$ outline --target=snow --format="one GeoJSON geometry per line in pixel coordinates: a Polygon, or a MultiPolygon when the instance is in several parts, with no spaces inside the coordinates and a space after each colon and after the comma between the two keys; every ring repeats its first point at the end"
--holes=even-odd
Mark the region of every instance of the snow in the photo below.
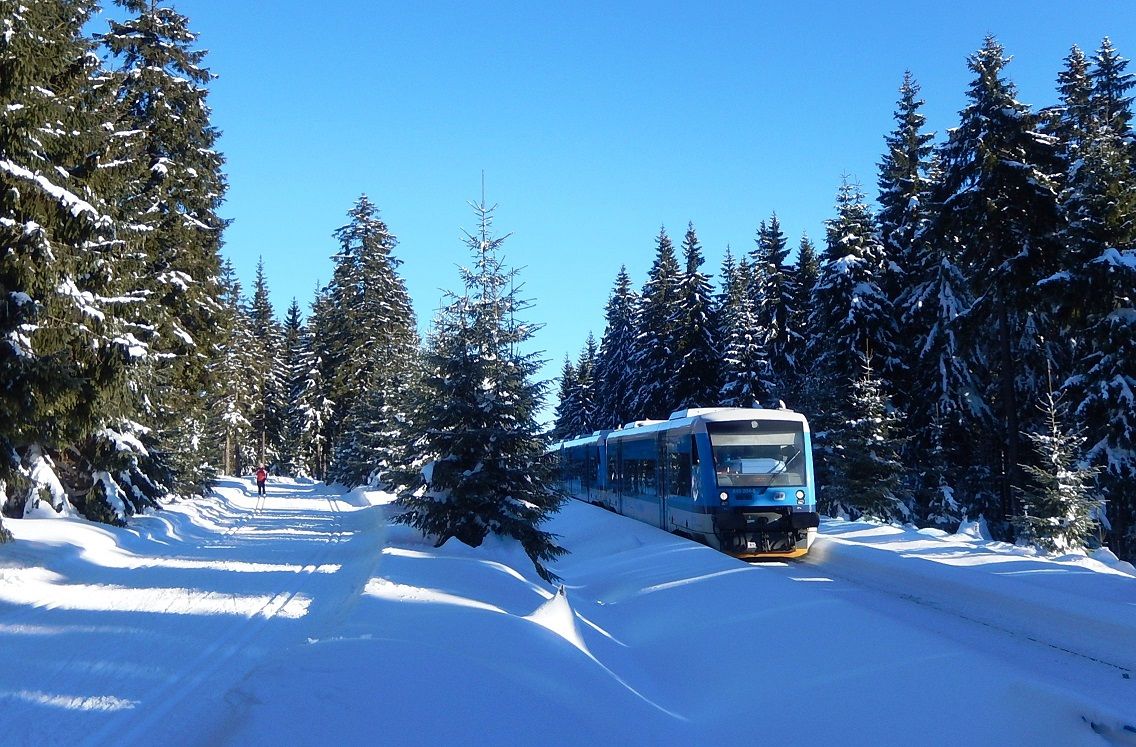
{"type": "Polygon", "coordinates": [[[552,565],[564,586],[543,583],[518,545],[491,537],[477,550],[452,540],[437,548],[407,527],[390,525],[390,496],[361,489],[344,494],[321,484],[273,477],[262,499],[249,479],[225,478],[209,498],[177,502],[119,528],[69,518],[4,520],[17,541],[0,546],[0,695],[4,744],[147,744],[672,745],[782,742],[812,744],[1136,744],[1136,569],[1104,551],[1053,557],[989,540],[981,522],[967,522],[958,533],[828,520],[807,560],[752,565],[592,506],[570,501],[549,527],[572,552],[552,565]]]}

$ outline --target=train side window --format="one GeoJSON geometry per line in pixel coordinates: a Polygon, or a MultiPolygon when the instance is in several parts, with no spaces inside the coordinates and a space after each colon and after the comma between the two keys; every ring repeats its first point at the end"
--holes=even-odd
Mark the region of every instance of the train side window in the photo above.
{"type": "Polygon", "coordinates": [[[699,464],[699,460],[696,437],[693,433],[689,437],[690,442],[689,444],[691,456],[691,461],[692,465],[696,466],[699,464]]]}

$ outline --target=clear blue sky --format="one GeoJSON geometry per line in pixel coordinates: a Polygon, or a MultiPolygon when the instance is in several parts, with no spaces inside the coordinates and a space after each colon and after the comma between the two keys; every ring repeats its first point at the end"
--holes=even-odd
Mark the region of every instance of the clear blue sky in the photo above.
{"type": "Polygon", "coordinates": [[[475,227],[468,201],[479,197],[484,170],[489,203],[497,203],[496,229],[514,234],[503,246],[508,263],[521,268],[527,296],[535,302],[527,318],[545,325],[534,342],[549,361],[544,377],[555,377],[566,352],[575,358],[589,331],[603,334],[603,308],[621,262],[626,264],[637,287],[644,281],[661,224],[677,243],[692,220],[708,257],[704,269],[716,274],[726,245],[738,253],[750,251],[758,223],[776,211],[793,247],[806,231],[820,247],[843,173],[861,182],[870,197],[904,71],[909,68],[921,85],[929,128],[940,135],[956,124],[971,78],[966,59],[993,33],[1014,58],[1007,70],[1022,101],[1036,108],[1056,102],[1055,80],[1073,43],[1091,54],[1107,34],[1124,58],[1136,57],[1136,0],[990,0],[850,2],[455,2],[354,0],[250,2],[174,0],[209,53],[205,64],[218,75],[210,99],[231,186],[222,214],[232,220],[224,249],[248,290],[262,255],[274,302],[281,315],[295,296],[306,313],[316,285],[330,278],[335,231],[360,193],[368,194],[399,241],[401,268],[424,328],[445,290],[459,287],[457,265],[468,261],[460,229],[475,227]]]}

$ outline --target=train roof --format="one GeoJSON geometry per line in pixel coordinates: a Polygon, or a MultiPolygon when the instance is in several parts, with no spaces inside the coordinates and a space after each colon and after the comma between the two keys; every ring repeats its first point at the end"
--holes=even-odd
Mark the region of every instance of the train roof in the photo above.
{"type": "Polygon", "coordinates": [[[732,408],[694,408],[673,412],[669,420],[644,420],[628,423],[620,429],[597,431],[589,435],[575,437],[551,445],[550,449],[573,446],[579,446],[597,443],[604,439],[617,440],[695,424],[697,422],[725,422],[741,420],[771,420],[802,423],[807,432],[808,428],[807,418],[800,413],[786,409],[732,408]]]}
{"type": "Polygon", "coordinates": [[[677,411],[666,421],[642,421],[612,432],[607,435],[608,440],[630,438],[640,434],[654,433],[700,423],[752,420],[799,422],[808,430],[808,424],[805,415],[786,409],[730,408],[699,408],[688,410],[677,411]]]}

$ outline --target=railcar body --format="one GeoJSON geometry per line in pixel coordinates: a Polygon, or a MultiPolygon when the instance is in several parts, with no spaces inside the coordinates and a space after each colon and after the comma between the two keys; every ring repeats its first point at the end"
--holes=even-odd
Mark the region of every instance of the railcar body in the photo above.
{"type": "Polygon", "coordinates": [[[807,553],[818,528],[811,436],[806,417],[793,411],[732,408],[708,408],[678,411],[665,421],[641,421],[613,431],[604,431],[551,445],[549,452],[558,459],[562,488],[574,497],[707,544],[729,554],[743,558],[801,557],[807,553]]]}

